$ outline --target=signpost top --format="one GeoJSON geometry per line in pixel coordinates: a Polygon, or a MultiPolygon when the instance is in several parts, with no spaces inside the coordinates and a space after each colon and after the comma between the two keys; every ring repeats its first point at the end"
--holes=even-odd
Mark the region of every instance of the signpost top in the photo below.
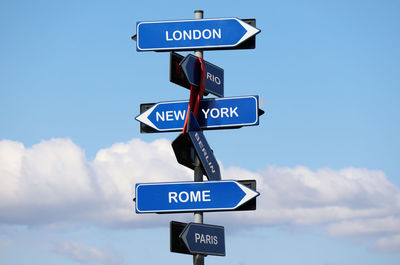
{"type": "Polygon", "coordinates": [[[184,50],[229,48],[235,47],[260,32],[260,30],[252,26],[237,18],[216,18],[212,19],[197,19],[183,20],[159,21],[137,22],[137,51],[161,51],[184,50]]]}

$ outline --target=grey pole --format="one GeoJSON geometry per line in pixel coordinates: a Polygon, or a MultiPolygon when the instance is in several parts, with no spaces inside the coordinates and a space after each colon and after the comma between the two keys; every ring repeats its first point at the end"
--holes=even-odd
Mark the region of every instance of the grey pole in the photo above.
{"type": "MultiPolygon", "coordinates": [[[[195,158],[194,177],[194,181],[203,181],[203,174],[198,156],[196,154],[195,158]]],[[[204,265],[204,255],[198,254],[194,255],[193,256],[193,265],[204,265]]],[[[202,224],[203,222],[203,212],[195,212],[194,215],[194,223],[198,223],[202,224]]],[[[194,13],[194,18],[197,19],[203,19],[203,10],[195,10],[194,13]]],[[[195,55],[201,58],[203,58],[203,51],[201,50],[195,50],[195,55]]]]}

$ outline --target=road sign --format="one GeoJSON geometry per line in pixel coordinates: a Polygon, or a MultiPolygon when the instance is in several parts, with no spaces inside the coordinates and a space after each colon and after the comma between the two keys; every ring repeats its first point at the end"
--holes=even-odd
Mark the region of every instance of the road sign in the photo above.
{"type": "MultiPolygon", "coordinates": [[[[221,68],[211,63],[204,61],[206,66],[205,81],[206,79],[205,86],[205,92],[213,94],[219,97],[224,97],[224,70],[221,68]]],[[[192,54],[188,54],[181,62],[180,65],[185,74],[188,81],[191,85],[198,86],[200,85],[200,71],[201,73],[200,63],[197,57],[192,54]]]]}
{"type": "MultiPolygon", "coordinates": [[[[214,48],[209,49],[207,48],[202,48],[205,50],[229,50],[236,49],[234,50],[241,49],[255,49],[256,45],[256,37],[255,35],[244,41],[240,44],[234,47],[230,47],[214,48]]],[[[244,22],[254,27],[256,27],[256,19],[240,19],[244,22]]],[[[137,40],[137,35],[135,34],[130,38],[136,42],[137,40]]]]}
{"type": "MultiPolygon", "coordinates": [[[[258,96],[244,96],[240,97],[210,98],[200,101],[199,111],[197,120],[201,129],[207,130],[212,129],[226,129],[244,126],[254,126],[259,124],[259,109],[258,96]]],[[[186,112],[188,108],[188,101],[172,101],[170,102],[161,102],[157,103],[136,117],[139,122],[143,123],[160,132],[166,132],[181,131],[185,122],[186,112]]]]}
{"type": "Polygon", "coordinates": [[[201,163],[203,171],[209,180],[221,180],[220,168],[216,159],[202,131],[199,126],[194,114],[190,110],[190,116],[188,121],[189,127],[188,133],[191,140],[193,146],[201,163]]]}
{"type": "Polygon", "coordinates": [[[248,24],[237,18],[219,18],[215,19],[202,19],[186,20],[164,21],[137,22],[137,32],[136,37],[137,51],[160,51],[183,50],[225,48],[235,47],[260,32],[260,30],[248,24]]]}
{"type": "Polygon", "coordinates": [[[225,246],[224,227],[222,226],[194,223],[189,223],[185,228],[180,236],[184,242],[191,254],[201,254],[210,255],[225,256],[225,246]]]}
{"type": "Polygon", "coordinates": [[[136,213],[169,213],[199,211],[225,211],[236,210],[242,205],[251,200],[259,195],[259,193],[243,185],[236,181],[231,180],[225,181],[192,182],[147,183],[140,183],[135,185],[136,207],[136,213]]]}
{"type": "Polygon", "coordinates": [[[202,131],[201,130],[193,113],[190,110],[188,122],[189,124],[189,129],[187,133],[181,134],[172,142],[172,146],[176,156],[178,162],[181,164],[193,169],[194,167],[192,155],[193,153],[190,147],[193,147],[200,161],[203,173],[207,176],[208,180],[221,180],[220,168],[216,159],[202,131]]]}

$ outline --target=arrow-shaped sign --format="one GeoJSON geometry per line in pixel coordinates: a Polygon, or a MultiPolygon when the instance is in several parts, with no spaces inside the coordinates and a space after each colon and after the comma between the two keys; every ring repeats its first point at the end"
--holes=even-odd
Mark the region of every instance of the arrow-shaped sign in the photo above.
{"type": "Polygon", "coordinates": [[[204,224],[193,223],[189,223],[185,228],[181,234],[180,237],[183,241],[188,249],[192,254],[201,254],[210,255],[225,256],[225,246],[224,227],[220,226],[204,224]]]}
{"type": "Polygon", "coordinates": [[[200,161],[201,166],[204,173],[207,176],[208,180],[221,180],[220,168],[216,159],[202,131],[201,130],[193,113],[190,110],[189,117],[189,129],[187,133],[181,134],[172,142],[172,146],[176,157],[178,162],[183,165],[193,169],[194,167],[194,160],[192,148],[193,147],[200,161]]]}
{"type": "Polygon", "coordinates": [[[230,180],[226,181],[188,182],[151,183],[142,183],[136,184],[135,190],[136,200],[136,213],[170,213],[179,212],[202,211],[225,211],[234,210],[250,200],[258,196],[259,193],[243,185],[236,181],[230,180]]]}
{"type": "MultiPolygon", "coordinates": [[[[224,70],[217,66],[206,61],[204,61],[206,66],[205,81],[206,79],[205,86],[205,92],[213,94],[219,97],[224,97],[224,70]]],[[[180,65],[188,81],[191,85],[198,86],[200,85],[200,70],[201,72],[200,64],[196,56],[192,55],[193,54],[189,54],[181,61],[180,65]]]]}
{"type": "Polygon", "coordinates": [[[224,48],[235,47],[260,32],[260,30],[248,24],[237,18],[218,18],[216,19],[204,19],[186,20],[164,21],[137,22],[137,27],[136,42],[138,51],[160,51],[183,50],[203,49],[224,48]]]}
{"type": "MultiPolygon", "coordinates": [[[[211,98],[200,100],[199,112],[197,120],[201,129],[207,130],[210,129],[225,129],[246,126],[253,126],[259,124],[259,117],[263,112],[259,113],[258,96],[244,96],[240,97],[228,97],[216,99],[211,98]]],[[[172,102],[161,102],[154,105],[136,117],[136,120],[160,132],[181,131],[185,122],[186,112],[188,108],[188,101],[174,101],[172,102]]]]}
{"type": "Polygon", "coordinates": [[[204,172],[209,180],[221,180],[220,168],[216,159],[201,129],[200,128],[198,123],[192,111],[189,112],[190,116],[188,121],[189,123],[189,127],[188,134],[191,140],[193,146],[200,160],[204,172]]]}

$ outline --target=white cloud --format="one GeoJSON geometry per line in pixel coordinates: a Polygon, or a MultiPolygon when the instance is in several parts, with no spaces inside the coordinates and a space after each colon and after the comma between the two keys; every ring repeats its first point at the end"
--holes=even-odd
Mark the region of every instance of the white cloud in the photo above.
{"type": "Polygon", "coordinates": [[[150,216],[139,218],[134,212],[134,184],[140,182],[169,181],[191,180],[192,171],[177,164],[169,141],[164,139],[159,140],[149,143],[136,139],[126,143],[117,143],[108,148],[100,150],[93,161],[87,161],[83,150],[68,139],[52,139],[40,143],[29,148],[25,148],[21,143],[5,140],[0,141],[0,223],[15,224],[50,224],[60,222],[94,222],[105,225],[151,225],[158,221],[150,216]]]}
{"type": "Polygon", "coordinates": [[[375,170],[349,168],[340,170],[324,169],[313,171],[305,167],[287,168],[271,167],[261,173],[263,184],[260,188],[261,193],[259,210],[257,214],[267,223],[281,222],[289,222],[295,224],[324,224],[332,222],[352,219],[388,216],[399,213],[400,189],[388,181],[383,172],[375,170]]]}
{"type": "Polygon", "coordinates": [[[343,221],[329,225],[327,228],[328,233],[334,235],[346,236],[363,235],[369,235],[387,233],[400,233],[400,218],[396,218],[392,216],[387,217],[379,218],[369,218],[363,219],[349,220],[343,221]]]}
{"type": "MultiPolygon", "coordinates": [[[[6,140],[0,141],[0,224],[24,224],[28,225],[41,224],[54,225],[66,223],[86,223],[109,226],[126,226],[135,227],[160,225],[171,219],[168,215],[138,215],[134,213],[134,184],[142,182],[184,181],[192,180],[193,172],[177,163],[169,141],[162,139],[149,143],[136,139],[123,143],[117,143],[108,148],[99,150],[93,161],[88,161],[83,150],[68,139],[52,139],[27,148],[20,143],[6,140]]],[[[384,237],[400,233],[400,188],[388,180],[383,171],[355,168],[336,170],[325,168],[314,171],[302,166],[291,168],[269,167],[264,171],[255,172],[235,167],[225,168],[220,161],[221,172],[224,179],[257,179],[257,190],[262,194],[257,198],[257,211],[212,214],[210,219],[218,219],[218,223],[265,225],[281,224],[299,226],[321,226],[330,236],[356,236],[373,235],[376,239],[376,249],[384,249],[391,241],[396,242],[396,238],[384,237]]]]}
{"type": "Polygon", "coordinates": [[[68,218],[68,214],[79,215],[81,209],[91,202],[94,197],[93,182],[94,180],[90,174],[89,166],[86,160],[84,152],[69,139],[53,139],[49,141],[44,141],[27,149],[20,143],[4,140],[0,142],[0,221],[7,223],[44,222],[53,221],[64,217],[59,215],[63,215],[68,218]]]}
{"type": "Polygon", "coordinates": [[[391,253],[400,252],[400,234],[397,234],[397,235],[386,237],[385,237],[378,239],[374,246],[375,249],[379,251],[391,253]]]}
{"type": "Polygon", "coordinates": [[[54,251],[59,254],[67,257],[78,262],[85,264],[122,264],[122,259],[110,251],[106,251],[97,249],[97,248],[85,245],[79,242],[65,242],[60,244],[55,247],[54,251]]]}

